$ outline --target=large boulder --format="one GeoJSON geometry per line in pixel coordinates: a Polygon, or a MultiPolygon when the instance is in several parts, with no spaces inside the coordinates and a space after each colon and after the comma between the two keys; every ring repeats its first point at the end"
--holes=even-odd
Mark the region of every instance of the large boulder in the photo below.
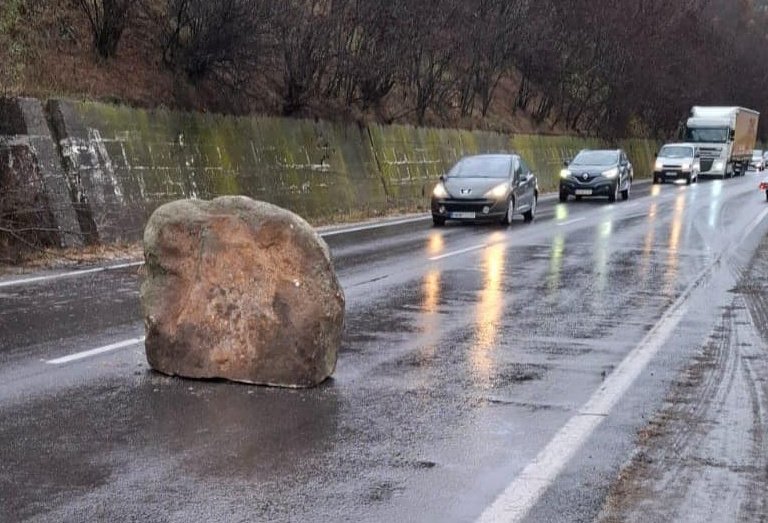
{"type": "Polygon", "coordinates": [[[243,197],[222,197],[211,201],[183,200],[164,205],[155,211],[147,224],[144,235],[146,269],[141,288],[141,298],[146,330],[146,355],[151,367],[162,373],[193,378],[220,378],[248,383],[292,387],[307,387],[319,384],[331,375],[335,368],[344,315],[344,296],[333,269],[327,245],[304,220],[290,212],[270,204],[243,197]]]}

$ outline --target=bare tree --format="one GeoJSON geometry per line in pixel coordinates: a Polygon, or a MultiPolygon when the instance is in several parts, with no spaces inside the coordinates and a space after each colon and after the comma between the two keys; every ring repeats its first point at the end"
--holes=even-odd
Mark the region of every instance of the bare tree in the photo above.
{"type": "Polygon", "coordinates": [[[130,0],[74,0],[87,17],[92,35],[94,50],[103,58],[110,58],[115,56],[121,38],[126,26],[131,8],[134,2],[130,0]]]}
{"type": "Polygon", "coordinates": [[[212,75],[221,80],[235,81],[258,66],[266,44],[267,36],[268,2],[264,0],[218,0],[214,2],[206,0],[166,0],[162,2],[144,0],[143,11],[159,29],[163,59],[167,64],[180,70],[193,82],[198,82],[212,75]]]}

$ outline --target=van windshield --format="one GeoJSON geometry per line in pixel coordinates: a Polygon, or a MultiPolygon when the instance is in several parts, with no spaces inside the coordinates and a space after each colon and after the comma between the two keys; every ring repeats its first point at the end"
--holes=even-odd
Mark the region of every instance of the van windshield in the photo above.
{"type": "Polygon", "coordinates": [[[694,151],[692,147],[678,146],[664,146],[661,150],[658,157],[671,158],[692,158],[694,155],[694,151]]]}
{"type": "Polygon", "coordinates": [[[728,141],[729,133],[729,128],[686,128],[685,141],[693,143],[724,143],[728,141]]]}

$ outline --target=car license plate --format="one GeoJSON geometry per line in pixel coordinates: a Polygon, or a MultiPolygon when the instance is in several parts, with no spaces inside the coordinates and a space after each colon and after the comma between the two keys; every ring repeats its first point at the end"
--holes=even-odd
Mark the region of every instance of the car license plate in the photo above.
{"type": "Polygon", "coordinates": [[[474,212],[452,212],[451,214],[450,212],[450,217],[456,219],[475,219],[476,217],[476,213],[474,212]]]}
{"type": "Polygon", "coordinates": [[[678,173],[674,171],[669,171],[664,174],[668,177],[676,177],[678,173]]]}
{"type": "Polygon", "coordinates": [[[575,194],[580,196],[585,195],[592,195],[593,191],[590,189],[577,189],[575,192],[575,194]]]}

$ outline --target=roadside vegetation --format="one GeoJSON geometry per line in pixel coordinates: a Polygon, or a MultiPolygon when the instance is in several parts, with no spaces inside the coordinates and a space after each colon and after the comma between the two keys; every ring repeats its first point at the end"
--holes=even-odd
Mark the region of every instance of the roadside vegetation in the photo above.
{"type": "Polygon", "coordinates": [[[44,97],[60,95],[98,99],[148,107],[156,106],[233,114],[261,114],[491,129],[512,132],[574,132],[612,137],[633,136],[667,136],[674,134],[691,105],[740,104],[768,113],[763,87],[768,79],[768,21],[764,3],[753,0],[490,0],[168,0],[7,0],[0,5],[0,92],[44,97]]]}

